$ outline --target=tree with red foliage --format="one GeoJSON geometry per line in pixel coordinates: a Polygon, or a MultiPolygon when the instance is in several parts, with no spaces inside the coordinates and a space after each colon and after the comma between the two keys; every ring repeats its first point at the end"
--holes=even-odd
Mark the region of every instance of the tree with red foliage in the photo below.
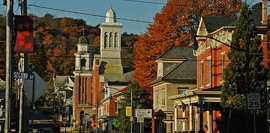
{"type": "Polygon", "coordinates": [[[235,15],[239,11],[241,4],[241,0],[230,0],[226,1],[210,0],[168,0],[166,5],[163,8],[160,13],[157,13],[154,19],[154,23],[149,25],[146,33],[140,35],[138,41],[135,45],[135,51],[134,66],[136,70],[133,76],[134,79],[138,82],[140,86],[146,86],[150,82],[156,78],[156,74],[157,66],[155,62],[155,59],[171,46],[187,46],[193,42],[193,36],[197,28],[200,16],[213,15],[235,15]]]}

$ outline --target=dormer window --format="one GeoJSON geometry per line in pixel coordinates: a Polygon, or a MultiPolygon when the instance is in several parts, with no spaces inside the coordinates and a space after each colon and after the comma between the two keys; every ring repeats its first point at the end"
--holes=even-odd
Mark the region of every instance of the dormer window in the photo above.
{"type": "Polygon", "coordinates": [[[178,94],[185,94],[188,89],[188,87],[178,87],[177,90],[178,90],[178,94]]]}
{"type": "Polygon", "coordinates": [[[158,68],[157,75],[158,77],[162,77],[168,73],[169,72],[176,68],[181,62],[182,64],[182,61],[175,62],[173,61],[160,61],[162,60],[158,61],[158,68]]]}

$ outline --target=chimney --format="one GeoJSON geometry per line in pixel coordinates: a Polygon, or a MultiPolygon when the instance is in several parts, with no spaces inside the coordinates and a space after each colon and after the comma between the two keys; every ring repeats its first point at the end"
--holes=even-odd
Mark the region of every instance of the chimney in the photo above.
{"type": "Polygon", "coordinates": [[[261,23],[264,25],[268,24],[267,23],[267,0],[262,0],[262,19],[261,23]]]}

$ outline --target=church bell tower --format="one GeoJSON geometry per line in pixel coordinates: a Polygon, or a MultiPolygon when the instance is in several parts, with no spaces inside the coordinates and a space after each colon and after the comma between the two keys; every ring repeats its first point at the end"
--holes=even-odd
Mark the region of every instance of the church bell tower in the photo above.
{"type": "Polygon", "coordinates": [[[121,34],[122,24],[116,22],[116,15],[113,9],[111,7],[106,13],[106,15],[105,22],[101,23],[100,27],[99,27],[101,31],[100,51],[101,61],[101,66],[104,66],[104,74],[123,74],[123,69],[121,61],[121,34]]]}
{"type": "Polygon", "coordinates": [[[83,121],[85,114],[89,114],[89,115],[93,114],[92,97],[93,97],[92,82],[92,61],[91,56],[89,43],[88,39],[84,36],[80,36],[77,46],[77,50],[79,50],[74,54],[75,56],[75,63],[74,80],[73,101],[73,119],[75,119],[75,125],[81,124],[79,123],[83,121]]]}

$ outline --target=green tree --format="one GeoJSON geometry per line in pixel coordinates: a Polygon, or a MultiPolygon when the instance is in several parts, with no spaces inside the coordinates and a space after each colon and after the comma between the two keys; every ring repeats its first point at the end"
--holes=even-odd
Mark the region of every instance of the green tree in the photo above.
{"type": "Polygon", "coordinates": [[[240,11],[240,15],[237,19],[235,24],[236,28],[232,36],[231,46],[232,46],[228,54],[229,63],[225,70],[224,84],[222,87],[221,101],[221,105],[223,108],[222,116],[223,122],[223,127],[224,132],[228,132],[228,128],[230,133],[237,132],[248,132],[253,131],[253,116],[251,111],[247,109],[247,100],[246,93],[259,93],[261,96],[261,109],[253,112],[256,114],[256,127],[259,132],[266,132],[266,85],[268,69],[263,65],[263,53],[261,45],[261,41],[259,37],[253,32],[256,31],[254,22],[248,4],[243,3],[240,11]],[[245,94],[237,92],[237,86],[236,77],[238,76],[242,76],[246,77],[245,82],[246,85],[245,90],[245,94]],[[249,57],[245,50],[249,50],[249,57]],[[249,63],[245,62],[249,60],[249,63]],[[245,76],[248,74],[250,76],[245,76]]]}
{"type": "MultiPolygon", "coordinates": [[[[139,86],[137,82],[133,82],[128,85],[127,90],[124,94],[123,97],[124,97],[120,102],[120,103],[123,108],[120,112],[117,119],[121,122],[121,126],[119,128],[120,131],[128,131],[129,133],[131,126],[130,117],[127,117],[125,108],[131,106],[131,91],[132,93],[132,113],[134,117],[134,113],[135,109],[151,109],[152,107],[152,102],[149,98],[149,92],[145,91],[147,90],[139,86]]],[[[145,129],[150,128],[151,124],[151,121],[149,120],[145,120],[145,129]]],[[[134,118],[133,125],[134,125],[133,127],[139,123],[136,122],[136,118],[134,118]]],[[[135,129],[134,129],[135,131],[137,130],[135,129]]]]}

